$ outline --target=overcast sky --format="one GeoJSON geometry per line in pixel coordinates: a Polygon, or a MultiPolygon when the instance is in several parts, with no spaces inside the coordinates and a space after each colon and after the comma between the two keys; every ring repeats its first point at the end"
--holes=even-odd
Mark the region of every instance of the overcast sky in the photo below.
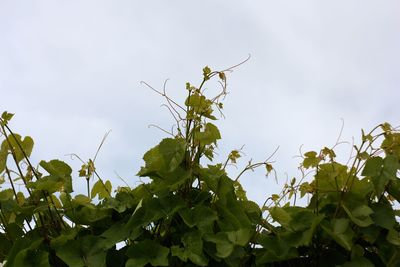
{"type": "MultiPolygon", "coordinates": [[[[200,1],[11,1],[0,0],[0,111],[6,110],[16,114],[11,125],[16,132],[33,137],[36,143],[33,160],[60,158],[79,169],[80,163],[64,155],[76,152],[83,159],[93,158],[103,136],[108,130],[112,130],[97,159],[97,168],[104,178],[121,183],[116,177],[115,171],[133,186],[138,184],[135,175],[142,164],[141,156],[166,135],[147,125],[154,124],[169,129],[173,121],[165,109],[160,107],[164,100],[140,84],[142,80],[159,89],[169,77],[167,91],[179,101],[183,101],[186,81],[199,84],[203,67],[207,65],[216,70],[236,64],[251,54],[251,59],[228,75],[228,95],[225,102],[225,118],[217,122],[222,134],[218,152],[223,160],[231,149],[244,146],[245,156],[236,169],[230,168],[230,175],[235,176],[250,158],[262,161],[280,146],[274,158],[279,181],[284,181],[287,177],[298,176],[297,167],[300,160],[294,157],[303,143],[303,151],[315,150],[323,146],[331,146],[336,142],[343,118],[345,123],[342,139],[348,141],[359,136],[361,128],[369,129],[385,120],[395,125],[400,125],[398,106],[400,95],[400,1],[394,1],[200,1]]],[[[241,178],[249,197],[260,203],[269,195],[279,190],[273,179],[266,179],[261,170],[241,178]]],[[[341,148],[342,158],[347,159],[350,146],[341,148]]],[[[76,192],[84,192],[83,183],[76,182],[76,192]]]]}

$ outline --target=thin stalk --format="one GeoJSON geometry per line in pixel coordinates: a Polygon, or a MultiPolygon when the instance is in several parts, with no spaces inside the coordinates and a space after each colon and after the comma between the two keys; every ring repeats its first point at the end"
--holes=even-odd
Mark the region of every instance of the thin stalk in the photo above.
{"type": "MultiPolygon", "coordinates": [[[[0,124],[2,130],[6,140],[8,144],[14,161],[23,182],[27,191],[30,196],[32,195],[30,190],[27,186],[27,182],[19,165],[16,156],[15,152],[5,129],[7,129],[12,137],[13,137],[18,146],[22,152],[26,161],[31,168],[33,173],[38,181],[39,177],[36,172],[34,168],[21,145],[13,132],[6,124],[0,124]]],[[[55,222],[54,218],[50,209],[50,207],[48,204],[48,209],[50,217],[53,222],[55,222]]],[[[44,225],[44,221],[41,213],[39,211],[38,215],[42,225],[44,225]]],[[[41,191],[45,199],[47,200],[47,198],[46,194],[42,189],[41,191]]],[[[56,210],[56,213],[58,213],[58,210],[56,210]]],[[[64,222],[63,225],[65,226],[64,222]]]]}
{"type": "MultiPolygon", "coordinates": [[[[8,168],[8,167],[5,168],[7,175],[7,176],[9,180],[12,187],[13,192],[16,200],[17,204],[21,204],[19,202],[17,193],[15,189],[14,184],[12,180],[10,172],[8,168]]],[[[28,220],[27,219],[25,220],[30,230],[32,230],[31,226],[28,220]]]]}
{"type": "Polygon", "coordinates": [[[88,198],[91,198],[90,193],[90,178],[86,178],[87,184],[87,192],[88,198]]]}

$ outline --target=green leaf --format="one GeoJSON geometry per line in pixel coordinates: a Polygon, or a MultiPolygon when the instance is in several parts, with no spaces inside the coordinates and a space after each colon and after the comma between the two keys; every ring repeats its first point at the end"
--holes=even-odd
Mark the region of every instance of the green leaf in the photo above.
{"type": "Polygon", "coordinates": [[[184,248],[177,246],[172,246],[171,249],[171,255],[177,257],[184,262],[187,262],[188,257],[188,253],[184,248]]]}
{"type": "Polygon", "coordinates": [[[126,228],[124,223],[120,222],[116,222],[118,223],[115,223],[102,233],[101,236],[103,238],[101,242],[101,246],[105,249],[109,249],[113,247],[116,244],[120,242],[129,238],[130,233],[130,229],[126,228]]]}
{"type": "Polygon", "coordinates": [[[239,200],[244,201],[248,200],[247,199],[246,192],[243,188],[239,181],[234,181],[233,184],[235,189],[235,193],[239,200]]]}
{"type": "Polygon", "coordinates": [[[387,192],[399,202],[400,202],[400,179],[396,178],[398,179],[392,180],[389,183],[388,189],[387,187],[387,192]]]}
{"type": "Polygon", "coordinates": [[[135,244],[129,248],[126,254],[130,259],[127,261],[126,266],[128,267],[132,266],[133,267],[142,267],[147,264],[151,264],[153,266],[168,266],[168,261],[169,249],[152,240],[146,239],[135,244]]]}
{"type": "Polygon", "coordinates": [[[400,158],[400,132],[388,132],[385,134],[385,138],[383,141],[381,145],[381,148],[384,149],[385,153],[388,155],[394,155],[400,158]]]}
{"type": "Polygon", "coordinates": [[[383,123],[380,125],[382,130],[386,132],[390,132],[392,128],[392,127],[388,122],[384,122],[386,123],[383,123]]]}
{"type": "Polygon", "coordinates": [[[211,73],[211,69],[207,66],[203,68],[203,76],[206,77],[211,73]]]}
{"type": "Polygon", "coordinates": [[[179,139],[165,139],[160,143],[159,148],[160,154],[161,154],[164,160],[165,164],[168,168],[168,172],[170,172],[176,169],[182,162],[184,158],[185,154],[185,143],[183,140],[179,139]]]}
{"type": "Polygon", "coordinates": [[[254,223],[260,223],[262,213],[260,208],[258,204],[252,201],[244,201],[242,202],[241,202],[245,211],[245,212],[249,218],[254,223]]]}
{"type": "Polygon", "coordinates": [[[65,212],[69,219],[78,224],[89,225],[93,223],[104,219],[108,217],[111,217],[112,211],[111,209],[97,208],[92,204],[91,205],[79,206],[75,207],[74,210],[69,210],[65,212]]]}
{"type": "Polygon", "coordinates": [[[38,164],[44,169],[51,175],[63,177],[71,175],[72,171],[71,167],[64,162],[59,160],[52,160],[48,162],[44,161],[42,161],[38,164]]]}
{"type": "Polygon", "coordinates": [[[60,247],[56,249],[56,255],[68,265],[76,267],[85,266],[105,266],[106,260],[106,252],[97,244],[101,244],[102,239],[95,236],[90,235],[76,240],[70,240],[60,247]]]}
{"type": "Polygon", "coordinates": [[[393,228],[394,227],[396,223],[395,214],[392,207],[390,203],[378,202],[380,203],[373,203],[371,207],[374,212],[372,215],[372,218],[376,225],[378,225],[389,230],[393,228]]]}
{"type": "Polygon", "coordinates": [[[316,152],[314,151],[310,151],[304,154],[305,158],[303,161],[303,167],[307,169],[311,167],[316,167],[319,163],[321,161],[320,157],[318,157],[316,152]]]}
{"type": "Polygon", "coordinates": [[[103,185],[103,182],[100,180],[98,180],[94,185],[92,188],[91,192],[91,196],[92,200],[97,194],[99,197],[99,199],[109,198],[111,197],[111,193],[112,187],[111,183],[108,179],[103,185]]]}
{"type": "Polygon", "coordinates": [[[400,234],[397,230],[391,229],[388,233],[386,239],[388,242],[396,246],[400,246],[400,234]]]}
{"type": "Polygon", "coordinates": [[[235,231],[244,228],[251,228],[251,222],[245,211],[245,206],[239,201],[233,197],[227,197],[226,199],[218,200],[216,203],[217,210],[219,218],[218,222],[217,222],[219,226],[222,231],[235,231]]]}
{"type": "Polygon", "coordinates": [[[58,192],[64,192],[68,193],[72,192],[72,176],[71,178],[72,169],[65,162],[57,160],[52,160],[48,162],[42,161],[38,164],[42,167],[51,175],[42,177],[34,182],[29,182],[28,187],[33,189],[42,190],[48,191],[49,193],[58,192]]]}
{"type": "Polygon", "coordinates": [[[215,125],[211,123],[207,123],[205,126],[203,131],[199,132],[195,135],[195,139],[200,142],[201,145],[205,145],[216,144],[217,140],[221,139],[221,137],[220,133],[218,129],[215,125]]]}
{"type": "Polygon", "coordinates": [[[352,183],[351,193],[355,195],[361,199],[365,198],[371,194],[374,190],[374,187],[372,183],[366,178],[359,180],[358,178],[354,177],[353,178],[352,183]]]}
{"type": "Polygon", "coordinates": [[[181,139],[166,138],[161,141],[159,145],[156,146],[147,152],[144,156],[145,165],[138,174],[140,176],[148,176],[153,174],[157,174],[159,175],[166,172],[171,172],[175,170],[182,162],[184,158],[186,149],[185,145],[185,141],[181,139]]]}
{"type": "Polygon", "coordinates": [[[76,195],[72,201],[74,203],[72,204],[81,205],[93,207],[91,204],[91,199],[85,195],[79,194],[80,195],[76,195]],[[87,205],[88,204],[90,205],[87,205]]]}
{"type": "Polygon", "coordinates": [[[368,242],[373,243],[377,240],[381,232],[382,228],[373,224],[371,226],[365,227],[359,229],[361,234],[362,238],[368,242]]]}
{"type": "Polygon", "coordinates": [[[234,195],[233,181],[228,178],[224,169],[223,171],[221,163],[216,165],[208,165],[208,168],[200,168],[200,179],[205,182],[205,183],[210,190],[216,194],[221,198],[227,195],[234,195]]]}
{"type": "Polygon", "coordinates": [[[314,158],[318,155],[317,152],[313,151],[308,151],[310,152],[307,152],[303,155],[307,158],[314,158]]]}
{"type": "Polygon", "coordinates": [[[308,246],[312,241],[315,232],[317,227],[324,218],[324,214],[318,214],[318,215],[311,210],[305,208],[295,207],[284,207],[285,211],[290,215],[291,219],[285,230],[287,230],[287,232],[284,239],[286,240],[290,239],[291,244],[295,247],[304,246],[308,246]]]}
{"type": "Polygon", "coordinates": [[[162,195],[177,190],[191,178],[191,172],[187,170],[183,167],[179,167],[174,170],[174,171],[167,173],[162,174],[162,176],[158,177],[161,179],[153,179],[152,183],[151,183],[150,187],[153,192],[158,195],[162,195]]]}
{"type": "Polygon", "coordinates": [[[251,229],[247,228],[243,228],[236,231],[232,231],[226,232],[226,233],[228,237],[229,241],[236,245],[243,246],[244,246],[249,242],[251,237],[252,237],[254,231],[251,229]]]}
{"type": "Polygon", "coordinates": [[[34,267],[50,267],[49,258],[49,254],[47,251],[43,251],[39,250],[38,251],[28,250],[24,250],[17,254],[17,256],[15,262],[15,266],[34,267]]]}
{"type": "Polygon", "coordinates": [[[367,160],[364,168],[362,172],[362,175],[367,176],[379,176],[381,172],[381,170],[383,163],[383,159],[380,157],[372,157],[367,160]]]}
{"type": "Polygon", "coordinates": [[[65,229],[60,236],[56,237],[51,240],[51,247],[55,249],[62,246],[67,242],[70,240],[74,240],[78,233],[78,229],[76,228],[71,228],[69,229],[65,229]]]}
{"type": "Polygon", "coordinates": [[[12,200],[14,196],[13,190],[11,189],[6,189],[1,191],[0,192],[0,202],[6,201],[8,200],[12,200]]]}
{"type": "Polygon", "coordinates": [[[357,257],[348,262],[347,262],[340,266],[345,267],[361,267],[359,266],[366,267],[372,267],[376,266],[367,259],[363,257],[357,257]]]}
{"type": "Polygon", "coordinates": [[[6,258],[7,255],[9,255],[10,250],[12,246],[12,242],[7,237],[5,233],[0,233],[0,262],[3,262],[6,258]]]}
{"type": "Polygon", "coordinates": [[[217,119],[212,115],[213,111],[212,106],[213,102],[204,96],[197,93],[196,93],[189,95],[185,102],[186,106],[190,107],[189,113],[187,116],[190,118],[194,119],[198,119],[202,116],[213,120],[217,119]]]}
{"type": "Polygon", "coordinates": [[[8,142],[4,141],[2,145],[2,149],[0,149],[4,151],[1,153],[5,153],[4,150],[8,150],[13,152],[15,154],[15,158],[17,162],[19,162],[24,159],[26,154],[26,157],[30,157],[33,147],[34,143],[32,138],[28,136],[24,137],[24,139],[18,134],[8,135],[8,142]]]}
{"type": "MultiPolygon", "coordinates": [[[[31,260],[36,257],[36,253],[43,242],[43,238],[38,236],[37,237],[37,232],[30,232],[29,234],[21,238],[19,238],[13,242],[13,245],[7,257],[7,261],[5,266],[30,266],[34,267],[36,265],[32,265],[31,260]]],[[[36,259],[37,263],[42,264],[41,266],[49,266],[48,262],[46,262],[43,258],[43,254],[39,252],[38,259],[36,259]]]]}
{"type": "Polygon", "coordinates": [[[4,122],[4,124],[6,124],[11,120],[14,115],[13,113],[9,113],[6,111],[4,111],[1,116],[1,117],[4,122]]]}
{"type": "Polygon", "coordinates": [[[318,188],[319,192],[333,192],[342,190],[345,186],[348,178],[347,166],[345,166],[335,162],[331,163],[327,163],[319,165],[319,170],[315,176],[315,180],[313,182],[313,186],[318,184],[318,188]],[[318,180],[318,183],[315,181],[318,180]]]}
{"type": "Polygon", "coordinates": [[[270,263],[284,261],[294,258],[298,257],[298,253],[296,249],[292,247],[284,241],[278,236],[264,235],[260,235],[259,242],[262,247],[256,254],[256,266],[265,266],[261,264],[270,263]]]}
{"type": "Polygon", "coordinates": [[[381,157],[372,157],[367,160],[364,168],[362,172],[362,175],[370,177],[372,182],[374,186],[376,196],[380,196],[384,191],[386,186],[390,180],[395,180],[397,171],[400,167],[399,161],[397,157],[391,155],[387,155],[383,160],[381,157]]]}
{"type": "Polygon", "coordinates": [[[208,261],[203,252],[203,243],[201,233],[197,231],[193,231],[195,232],[189,232],[185,234],[182,238],[182,242],[184,245],[186,254],[188,259],[189,259],[195,264],[199,266],[207,266],[208,262],[208,261]]]}
{"type": "Polygon", "coordinates": [[[206,241],[210,242],[215,243],[216,247],[216,256],[220,258],[225,258],[229,256],[233,251],[235,246],[229,239],[227,233],[223,232],[219,232],[216,234],[208,234],[204,237],[206,241]]]}
{"type": "Polygon", "coordinates": [[[285,209],[278,207],[274,207],[270,209],[270,212],[271,216],[274,220],[275,221],[279,223],[283,226],[288,226],[292,219],[289,213],[285,211],[285,209]]]}
{"type": "Polygon", "coordinates": [[[196,222],[193,216],[193,211],[191,209],[187,208],[183,209],[182,208],[179,212],[180,217],[181,217],[185,224],[191,228],[195,226],[196,224],[196,222]]]}
{"type": "Polygon", "coordinates": [[[351,220],[356,224],[361,227],[366,227],[372,224],[373,224],[373,222],[370,216],[372,213],[373,215],[373,211],[371,208],[364,204],[359,205],[354,207],[346,206],[346,203],[342,206],[345,211],[351,220]]]}
{"type": "Polygon", "coordinates": [[[6,141],[5,139],[2,143],[2,145],[0,147],[0,173],[1,173],[5,170],[7,161],[8,153],[8,147],[6,143],[6,141]]]}
{"type": "Polygon", "coordinates": [[[353,244],[354,233],[350,226],[350,222],[348,219],[344,218],[341,218],[337,219],[333,219],[330,221],[326,220],[325,219],[321,225],[322,229],[335,240],[338,244],[344,248],[349,251],[351,251],[353,244]]]}
{"type": "Polygon", "coordinates": [[[197,225],[198,229],[203,233],[209,233],[213,231],[213,222],[217,220],[218,218],[217,214],[215,211],[208,207],[203,205],[198,205],[190,209],[186,208],[179,211],[179,214],[185,223],[187,225],[191,228],[197,225]]]}

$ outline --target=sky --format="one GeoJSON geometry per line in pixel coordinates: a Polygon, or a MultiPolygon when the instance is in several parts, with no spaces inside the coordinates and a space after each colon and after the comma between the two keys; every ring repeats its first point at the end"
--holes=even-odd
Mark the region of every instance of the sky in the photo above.
{"type": "MultiPolygon", "coordinates": [[[[371,129],[378,124],[386,121],[395,126],[400,124],[396,106],[400,98],[400,15],[400,1],[355,1],[207,1],[36,1],[0,0],[0,111],[8,111],[16,114],[10,126],[18,133],[34,137],[35,145],[32,159],[36,164],[41,160],[61,159],[74,166],[76,193],[85,193],[83,179],[76,176],[81,163],[67,155],[75,153],[85,160],[93,157],[105,133],[111,130],[96,160],[97,171],[105,178],[122,185],[121,176],[131,187],[139,184],[136,173],[143,164],[142,155],[167,135],[147,125],[154,124],[169,130],[174,121],[162,105],[164,100],[139,82],[144,81],[156,88],[161,88],[167,78],[167,92],[179,102],[184,101],[186,81],[197,85],[202,77],[202,68],[207,65],[215,71],[237,64],[251,55],[250,60],[227,75],[229,93],[224,102],[225,118],[216,122],[223,136],[218,146],[218,159],[224,161],[230,150],[244,146],[242,159],[236,167],[229,167],[229,174],[234,178],[249,160],[262,161],[280,147],[272,159],[277,173],[278,184],[261,169],[240,178],[250,198],[261,204],[270,194],[278,192],[282,183],[288,178],[299,177],[299,147],[304,151],[315,150],[335,144],[344,121],[341,141],[357,142],[361,129],[371,129]]],[[[346,162],[352,145],[344,144],[339,147],[341,158],[346,162]]],[[[210,83],[208,90],[215,93],[215,84],[210,83]]]]}

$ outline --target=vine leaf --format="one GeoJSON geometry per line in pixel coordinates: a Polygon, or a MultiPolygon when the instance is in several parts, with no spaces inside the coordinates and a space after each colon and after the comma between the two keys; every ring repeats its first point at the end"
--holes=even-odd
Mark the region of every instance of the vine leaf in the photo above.
{"type": "Polygon", "coordinates": [[[182,162],[185,156],[186,148],[184,140],[178,139],[166,138],[161,141],[160,144],[151,149],[145,154],[143,158],[145,162],[145,167],[142,167],[137,175],[142,176],[156,175],[161,176],[162,173],[166,173],[174,171],[182,162]]]}
{"type": "Polygon", "coordinates": [[[270,209],[270,211],[271,217],[277,222],[281,224],[283,226],[287,226],[291,222],[292,218],[290,214],[282,208],[278,207],[274,207],[270,209]]]}
{"type": "Polygon", "coordinates": [[[167,247],[162,246],[155,241],[147,239],[143,241],[141,241],[129,248],[126,254],[130,259],[127,262],[125,266],[130,267],[142,267],[147,264],[151,264],[153,266],[168,266],[168,256],[170,251],[167,247]]]}
{"type": "Polygon", "coordinates": [[[201,145],[205,145],[216,144],[217,140],[221,139],[221,137],[220,133],[218,129],[215,125],[211,123],[207,123],[205,126],[204,131],[200,132],[199,131],[195,137],[196,140],[200,142],[201,145]]]}
{"type": "Polygon", "coordinates": [[[317,166],[321,160],[321,158],[317,156],[317,152],[313,151],[309,151],[304,154],[305,157],[303,161],[303,167],[307,169],[311,167],[317,167],[317,166]]]}
{"type": "Polygon", "coordinates": [[[99,197],[99,199],[109,198],[110,197],[110,193],[112,189],[112,186],[110,181],[108,180],[103,184],[104,183],[100,180],[98,180],[93,186],[91,192],[91,197],[94,198],[97,194],[99,197]]]}
{"type": "Polygon", "coordinates": [[[392,155],[387,155],[384,160],[380,157],[372,157],[367,160],[365,166],[363,170],[362,175],[370,177],[372,182],[374,186],[376,196],[380,196],[384,191],[386,186],[390,180],[395,180],[397,171],[400,167],[399,161],[397,157],[392,155]]]}
{"type": "Polygon", "coordinates": [[[343,218],[338,218],[340,219],[325,220],[321,225],[322,229],[328,234],[340,245],[344,248],[349,251],[352,249],[353,243],[354,232],[353,231],[350,227],[350,223],[349,219],[343,218]]]}
{"type": "Polygon", "coordinates": [[[78,240],[70,240],[56,250],[56,255],[66,263],[70,266],[82,267],[85,266],[105,266],[106,260],[106,252],[97,244],[101,244],[101,239],[98,237],[89,235],[83,237],[78,240]]]}
{"type": "Polygon", "coordinates": [[[49,173],[49,175],[41,178],[33,182],[28,182],[28,187],[39,190],[44,190],[50,193],[57,192],[57,191],[69,193],[73,192],[72,185],[72,176],[71,178],[72,171],[71,167],[64,162],[59,160],[52,160],[48,162],[42,161],[38,164],[49,173]]]}

